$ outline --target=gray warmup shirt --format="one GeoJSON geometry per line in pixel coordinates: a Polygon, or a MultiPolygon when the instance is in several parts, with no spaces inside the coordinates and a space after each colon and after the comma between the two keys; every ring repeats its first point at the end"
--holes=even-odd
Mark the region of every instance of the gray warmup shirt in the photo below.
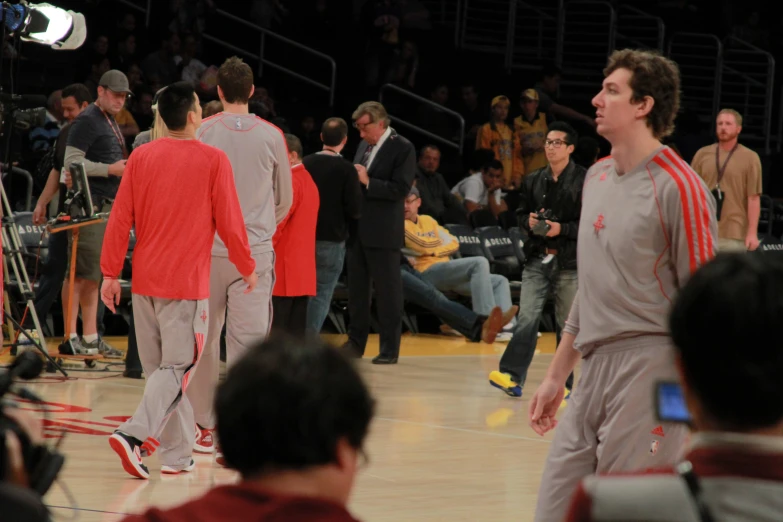
{"type": "MultiPolygon", "coordinates": [[[[272,239],[277,225],[287,214],[291,206],[293,196],[291,172],[286,142],[280,129],[268,122],[252,114],[235,114],[222,112],[204,120],[197,134],[198,139],[225,152],[230,160],[240,204],[244,218],[251,252],[257,254],[273,251],[272,239]]],[[[212,256],[228,257],[228,251],[216,233],[212,256]]]]}
{"type": "Polygon", "coordinates": [[[668,335],[667,319],[672,300],[694,271],[715,256],[717,242],[717,228],[714,199],[701,178],[670,147],[662,146],[633,170],[621,176],[617,174],[614,160],[610,157],[598,162],[587,172],[583,193],[583,201],[577,249],[579,286],[565,329],[569,333],[576,335],[575,348],[586,354],[599,345],[624,338],[646,335],[668,335]]]}

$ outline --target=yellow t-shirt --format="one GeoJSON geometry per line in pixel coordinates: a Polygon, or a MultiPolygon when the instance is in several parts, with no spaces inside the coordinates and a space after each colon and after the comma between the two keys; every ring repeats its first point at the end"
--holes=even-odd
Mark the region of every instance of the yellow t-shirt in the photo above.
{"type": "Polygon", "coordinates": [[[541,112],[531,124],[521,116],[517,117],[514,121],[514,156],[515,166],[518,162],[522,162],[522,166],[516,166],[514,170],[521,171],[526,174],[547,166],[548,162],[546,156],[544,145],[548,131],[548,127],[545,113],[541,112]]]}
{"type": "MultiPolygon", "coordinates": [[[[718,224],[718,236],[722,239],[731,239],[745,241],[748,229],[748,197],[762,194],[761,162],[758,153],[740,144],[725,168],[723,177],[720,183],[720,189],[724,193],[724,197],[720,220],[718,224]]],[[[699,150],[694,156],[691,166],[705,182],[709,191],[716,188],[718,177],[718,170],[715,159],[715,154],[718,144],[713,144],[699,150]]],[[[726,163],[729,152],[720,148],[718,160],[721,167],[726,163]]]]}
{"type": "Polygon", "coordinates": [[[514,173],[513,154],[513,130],[504,123],[496,124],[494,131],[489,123],[485,123],[478,131],[476,142],[476,149],[491,149],[495,154],[495,158],[503,164],[504,185],[508,185],[512,177],[521,177],[523,172],[514,173]]]}
{"type": "Polygon", "coordinates": [[[435,219],[426,215],[419,215],[416,223],[405,219],[405,248],[411,253],[408,257],[414,268],[419,272],[423,272],[432,265],[450,260],[450,256],[459,250],[459,241],[445,229],[439,225],[435,219]]]}

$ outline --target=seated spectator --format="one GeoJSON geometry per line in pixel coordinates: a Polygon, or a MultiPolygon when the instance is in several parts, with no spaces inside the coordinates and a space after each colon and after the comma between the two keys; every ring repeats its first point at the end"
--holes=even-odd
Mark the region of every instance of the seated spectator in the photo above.
{"type": "Polygon", "coordinates": [[[471,342],[477,342],[482,341],[488,344],[494,343],[499,332],[513,317],[504,317],[499,306],[494,307],[490,312],[489,316],[478,315],[460,303],[451,300],[430,283],[423,278],[419,272],[415,270],[405,256],[402,257],[401,271],[404,299],[434,314],[449,327],[463,335],[471,342]]]}
{"type": "Polygon", "coordinates": [[[488,208],[496,218],[503,212],[507,211],[508,207],[503,199],[501,199],[503,183],[502,164],[496,159],[481,167],[481,171],[475,173],[471,171],[471,175],[462,180],[452,189],[452,193],[462,199],[468,214],[488,208]]]}
{"type": "MultiPolygon", "coordinates": [[[[577,488],[566,520],[570,522],[622,522],[656,520],[673,522],[701,520],[771,522],[780,520],[783,509],[783,403],[783,353],[779,344],[783,333],[783,267],[775,258],[757,254],[721,254],[697,271],[678,296],[670,315],[670,326],[682,388],[694,433],[681,464],[673,470],[618,476],[588,477],[577,488]]],[[[665,444],[666,424],[658,436],[651,436],[651,452],[655,452],[659,444],[665,444]]]]}
{"type": "Polygon", "coordinates": [[[416,187],[421,195],[421,213],[431,216],[442,224],[450,223],[455,224],[467,224],[467,212],[459,198],[452,194],[442,174],[438,172],[441,157],[441,153],[436,145],[426,145],[421,149],[416,174],[416,187]]]}
{"type": "MultiPolygon", "coordinates": [[[[430,216],[418,214],[421,201],[418,189],[413,186],[405,202],[405,244],[404,253],[423,279],[442,291],[452,291],[472,298],[474,312],[488,317],[495,306],[500,306],[509,332],[517,322],[514,318],[519,307],[512,306],[509,282],[504,276],[490,273],[489,264],[486,258],[478,257],[451,259],[451,255],[459,250],[459,241],[442,227],[430,216]]],[[[511,334],[503,335],[503,340],[510,340],[511,334]]]]}
{"type": "Polygon", "coordinates": [[[238,483],[214,488],[201,497],[171,509],[152,508],[140,515],[127,517],[123,522],[181,522],[193,520],[223,522],[303,521],[356,522],[346,508],[363,455],[363,447],[375,406],[367,387],[356,369],[337,350],[315,338],[301,340],[273,337],[247,352],[229,371],[226,380],[218,388],[216,398],[217,431],[226,463],[241,475],[238,483]]]}
{"type": "Polygon", "coordinates": [[[510,105],[509,99],[505,96],[496,96],[491,103],[491,120],[480,127],[476,140],[476,149],[484,148],[493,150],[495,157],[502,163],[503,187],[513,189],[519,186],[523,172],[514,170],[513,155],[513,131],[506,123],[510,105]]]}

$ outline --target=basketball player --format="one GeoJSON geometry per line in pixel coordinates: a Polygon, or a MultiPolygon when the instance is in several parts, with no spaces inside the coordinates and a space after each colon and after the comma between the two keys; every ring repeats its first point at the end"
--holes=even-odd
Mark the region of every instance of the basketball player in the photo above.
{"type": "Polygon", "coordinates": [[[225,61],[218,71],[218,93],[224,111],[205,120],[197,135],[200,140],[225,152],[232,165],[236,187],[259,280],[259,284],[253,292],[246,293],[240,274],[229,260],[226,247],[219,237],[215,238],[210,279],[210,321],[207,341],[188,393],[198,426],[195,451],[210,454],[215,449],[212,434],[214,427],[213,399],[218,380],[220,340],[223,326],[226,321],[226,354],[229,367],[243,354],[247,347],[262,342],[270,331],[272,315],[272,290],[274,286],[274,256],[272,239],[277,226],[286,216],[291,206],[293,197],[292,178],[287,147],[282,133],[277,127],[248,112],[248,101],[254,91],[252,69],[238,57],[232,57],[225,61]]]}
{"type": "Polygon", "coordinates": [[[102,300],[113,313],[119,301],[121,289],[118,279],[125,260],[130,230],[134,225],[137,239],[133,261],[133,311],[140,358],[147,379],[143,397],[134,415],[114,432],[109,441],[112,448],[121,458],[123,467],[130,475],[144,479],[150,477],[141,457],[152,453],[160,445],[161,473],[174,474],[192,470],[195,465],[192,456],[195,436],[193,412],[184,394],[194,368],[202,351],[208,325],[209,274],[215,230],[228,247],[230,262],[235,265],[245,292],[252,292],[258,281],[228,158],[224,152],[200,143],[195,133],[201,122],[201,109],[192,84],[179,82],[168,86],[159,97],[158,112],[169,130],[169,137],[158,139],[136,150],[128,161],[105,233],[101,259],[103,279],[102,300]]]}
{"type": "Polygon", "coordinates": [[[566,378],[582,358],[582,374],[551,445],[540,487],[535,521],[558,522],[564,518],[571,497],[582,478],[591,474],[642,469],[673,464],[684,443],[686,427],[655,422],[652,387],[657,379],[677,379],[672,346],[667,327],[667,317],[672,299],[693,272],[715,255],[717,232],[714,201],[700,177],[660,139],[672,133],[679,104],[680,77],[677,65],[662,56],[648,51],[622,50],[609,57],[602,89],[592,102],[596,109],[597,132],[611,142],[613,155],[595,164],[586,174],[577,249],[579,286],[560,344],[545,377],[531,401],[529,410],[532,429],[542,435],[559,424],[555,417],[563,398],[566,378]]]}

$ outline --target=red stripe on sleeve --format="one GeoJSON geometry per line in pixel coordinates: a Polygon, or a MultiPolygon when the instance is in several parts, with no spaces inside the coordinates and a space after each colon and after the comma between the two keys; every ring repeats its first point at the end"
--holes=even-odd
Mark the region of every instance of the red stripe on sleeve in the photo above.
{"type": "Polygon", "coordinates": [[[702,217],[699,211],[700,204],[697,192],[697,184],[688,169],[683,168],[681,164],[677,161],[676,156],[669,148],[663,150],[663,154],[671,161],[680,176],[686,180],[689,189],[692,196],[693,208],[693,215],[696,226],[696,236],[698,240],[699,257],[698,266],[702,265],[707,261],[706,251],[706,247],[704,235],[702,217]]]}
{"type": "Polygon", "coordinates": [[[688,246],[690,273],[696,272],[697,266],[696,257],[693,246],[693,233],[691,221],[691,215],[685,183],[675,170],[658,156],[656,156],[653,161],[660,167],[666,171],[672,178],[677,186],[683,210],[683,218],[688,246]]]}

